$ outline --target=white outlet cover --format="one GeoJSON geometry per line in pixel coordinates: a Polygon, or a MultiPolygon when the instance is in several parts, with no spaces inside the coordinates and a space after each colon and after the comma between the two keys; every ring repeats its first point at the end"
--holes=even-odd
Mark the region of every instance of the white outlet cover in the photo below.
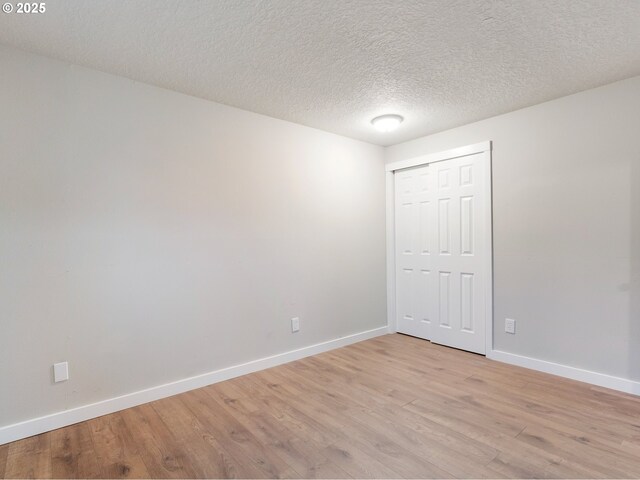
{"type": "Polygon", "coordinates": [[[295,317],[291,319],[291,327],[292,333],[298,332],[300,329],[300,324],[299,317],[295,317]]]}
{"type": "Polygon", "coordinates": [[[68,380],[69,378],[68,362],[60,362],[62,363],[57,363],[53,365],[54,377],[54,381],[56,383],[68,380]]]}
{"type": "Polygon", "coordinates": [[[506,318],[505,321],[505,332],[511,334],[515,334],[515,325],[516,321],[513,319],[506,318]]]}

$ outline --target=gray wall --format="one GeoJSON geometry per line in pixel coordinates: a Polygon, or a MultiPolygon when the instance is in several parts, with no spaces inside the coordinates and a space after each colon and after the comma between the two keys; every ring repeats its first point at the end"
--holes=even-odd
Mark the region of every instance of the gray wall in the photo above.
{"type": "Polygon", "coordinates": [[[495,349],[630,379],[640,379],[640,76],[387,148],[386,161],[391,162],[487,140],[493,140],[494,298],[495,349]],[[517,319],[517,335],[504,334],[504,317],[517,319]]]}
{"type": "Polygon", "coordinates": [[[385,325],[385,228],[383,148],[100,73],[0,47],[0,379],[0,426],[108,398],[385,325]],[[71,380],[52,385],[51,364],[69,360],[71,380]],[[290,334],[290,317],[300,316],[301,332],[290,334]]]}

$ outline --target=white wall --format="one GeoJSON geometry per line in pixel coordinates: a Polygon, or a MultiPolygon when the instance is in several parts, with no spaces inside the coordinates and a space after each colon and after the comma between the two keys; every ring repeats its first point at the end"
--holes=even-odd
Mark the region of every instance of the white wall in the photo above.
{"type": "Polygon", "coordinates": [[[385,241],[383,148],[13,50],[0,47],[0,426],[82,405],[300,347],[385,325],[385,241]],[[69,360],[71,380],[52,385],[51,364],[69,360]],[[301,332],[290,334],[290,317],[300,316],[301,332]]]}
{"type": "Polygon", "coordinates": [[[391,162],[487,140],[493,140],[494,305],[495,349],[632,380],[640,379],[640,76],[630,79],[394,146],[386,149],[386,161],[391,162]],[[517,335],[504,334],[504,317],[517,319],[517,335]]]}

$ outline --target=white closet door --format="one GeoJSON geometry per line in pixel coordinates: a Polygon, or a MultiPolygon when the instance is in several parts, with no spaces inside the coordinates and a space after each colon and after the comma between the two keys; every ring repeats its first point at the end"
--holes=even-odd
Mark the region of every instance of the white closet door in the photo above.
{"type": "Polygon", "coordinates": [[[486,260],[484,255],[488,234],[484,209],[489,207],[486,196],[484,158],[483,154],[475,154],[395,172],[397,330],[401,332],[430,340],[434,342],[478,353],[485,353],[485,310],[484,291],[486,260]]]}
{"type": "Polygon", "coordinates": [[[432,270],[432,257],[436,242],[435,231],[430,226],[435,220],[434,192],[435,180],[428,165],[395,172],[396,265],[396,288],[397,294],[396,311],[397,331],[430,340],[431,324],[435,314],[433,296],[435,285],[432,270]]]}

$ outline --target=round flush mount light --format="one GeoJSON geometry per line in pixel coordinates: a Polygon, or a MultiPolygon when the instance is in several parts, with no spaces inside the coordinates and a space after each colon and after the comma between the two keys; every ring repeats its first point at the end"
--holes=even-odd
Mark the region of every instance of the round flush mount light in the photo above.
{"type": "Polygon", "coordinates": [[[402,116],[395,114],[387,114],[376,117],[371,120],[372,125],[380,132],[389,132],[397,129],[404,119],[402,116]]]}

